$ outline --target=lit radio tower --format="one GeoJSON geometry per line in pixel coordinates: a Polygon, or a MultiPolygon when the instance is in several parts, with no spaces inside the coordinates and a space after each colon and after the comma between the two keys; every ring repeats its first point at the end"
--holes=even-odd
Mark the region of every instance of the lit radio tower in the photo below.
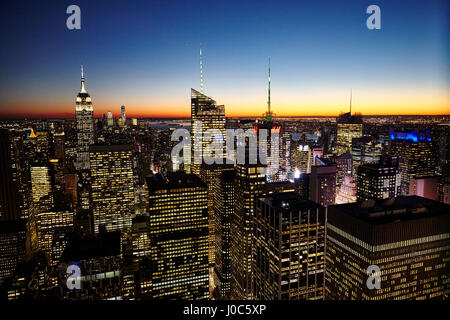
{"type": "Polygon", "coordinates": [[[262,115],[266,118],[267,122],[272,122],[273,116],[273,114],[271,110],[271,95],[270,80],[271,82],[270,75],[270,58],[269,56],[269,60],[268,79],[268,99],[267,103],[268,105],[268,109],[266,113],[262,115]]]}
{"type": "Polygon", "coordinates": [[[202,68],[203,70],[202,65],[203,65],[202,60],[202,46],[200,43],[200,72],[201,88],[201,93],[204,94],[203,83],[203,73],[202,68]]]}

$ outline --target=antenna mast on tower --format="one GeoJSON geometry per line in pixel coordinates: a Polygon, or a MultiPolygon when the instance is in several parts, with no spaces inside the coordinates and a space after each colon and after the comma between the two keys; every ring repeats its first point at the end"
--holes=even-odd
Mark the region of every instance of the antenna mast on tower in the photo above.
{"type": "Polygon", "coordinates": [[[268,102],[267,100],[268,109],[266,112],[263,116],[265,117],[267,122],[271,122],[273,117],[273,114],[271,110],[271,90],[270,86],[271,82],[270,75],[270,58],[269,56],[269,60],[268,77],[268,102]]]}
{"type": "Polygon", "coordinates": [[[201,91],[202,95],[204,93],[203,86],[203,72],[202,68],[203,70],[202,55],[202,46],[200,43],[200,75],[201,87],[201,91]]]}

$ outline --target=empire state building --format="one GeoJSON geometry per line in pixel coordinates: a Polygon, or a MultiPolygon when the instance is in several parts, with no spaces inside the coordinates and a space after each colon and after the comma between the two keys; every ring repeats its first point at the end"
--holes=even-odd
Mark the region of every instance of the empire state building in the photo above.
{"type": "Polygon", "coordinates": [[[87,170],[90,168],[89,163],[89,146],[94,143],[93,109],[90,95],[86,90],[83,70],[83,66],[81,66],[81,88],[76,99],[76,112],[77,134],[77,159],[76,166],[78,170],[87,170]]]}

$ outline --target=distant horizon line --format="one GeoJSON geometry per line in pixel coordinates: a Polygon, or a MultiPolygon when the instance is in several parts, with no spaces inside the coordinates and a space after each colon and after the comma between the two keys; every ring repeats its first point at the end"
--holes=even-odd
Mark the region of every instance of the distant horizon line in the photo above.
{"type": "MultiPolygon", "coordinates": [[[[56,116],[31,116],[27,117],[9,116],[0,116],[0,121],[9,120],[54,120],[65,119],[74,120],[77,118],[74,116],[62,115],[56,116]]],[[[435,116],[450,117],[450,114],[362,114],[355,112],[354,115],[357,114],[363,117],[382,117],[403,116],[401,117],[413,116],[417,117],[422,116],[428,116],[430,117],[435,116]]],[[[190,119],[192,116],[131,116],[127,115],[127,119],[190,119]]],[[[337,118],[344,113],[340,113],[339,115],[291,115],[273,117],[276,119],[279,118],[337,118]]],[[[263,116],[226,116],[226,118],[249,118],[254,119],[263,118],[263,116]]],[[[97,115],[92,118],[99,119],[103,118],[103,115],[99,116],[97,115]]],[[[112,118],[115,119],[120,119],[120,115],[112,118]]]]}

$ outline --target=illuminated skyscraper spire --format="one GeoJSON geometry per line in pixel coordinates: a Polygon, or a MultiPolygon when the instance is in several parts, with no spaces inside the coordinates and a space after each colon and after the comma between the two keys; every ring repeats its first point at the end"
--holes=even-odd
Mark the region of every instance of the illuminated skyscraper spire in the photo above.
{"type": "Polygon", "coordinates": [[[271,110],[271,102],[270,79],[270,58],[269,56],[269,60],[268,77],[268,98],[267,105],[268,103],[268,108],[267,112],[263,115],[265,116],[267,121],[270,122],[272,121],[273,114],[271,110]]]}
{"type": "Polygon", "coordinates": [[[201,91],[202,95],[204,93],[203,86],[203,79],[202,62],[202,46],[200,43],[200,73],[201,87],[201,91]]]}
{"type": "Polygon", "coordinates": [[[80,93],[87,93],[85,86],[85,80],[84,76],[83,65],[81,65],[81,86],[80,93]]]}
{"type": "Polygon", "coordinates": [[[80,170],[88,170],[90,165],[89,161],[89,146],[94,144],[93,112],[93,110],[91,98],[85,87],[85,81],[83,65],[81,65],[81,89],[77,96],[75,110],[76,114],[77,136],[77,155],[76,168],[80,170]]]}

